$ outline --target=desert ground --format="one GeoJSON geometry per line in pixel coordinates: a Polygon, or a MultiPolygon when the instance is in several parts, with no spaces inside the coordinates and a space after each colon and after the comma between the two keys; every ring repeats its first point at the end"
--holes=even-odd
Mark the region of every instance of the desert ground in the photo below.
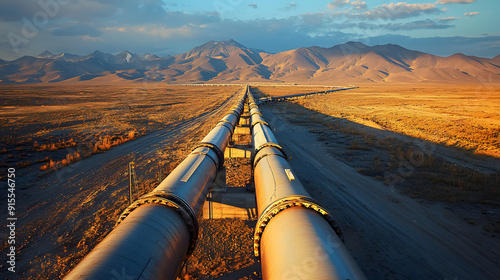
{"type": "MultiPolygon", "coordinates": [[[[262,104],[261,109],[280,143],[287,152],[295,172],[312,196],[331,211],[343,229],[347,247],[369,279],[493,279],[500,274],[500,193],[500,87],[483,85],[378,85],[368,84],[357,89],[277,103],[262,104]]],[[[209,131],[235,101],[234,95],[241,87],[194,87],[156,84],[142,85],[129,84],[120,86],[0,86],[0,113],[2,182],[8,167],[16,167],[18,208],[18,279],[59,279],[74,267],[113,227],[116,220],[127,205],[127,162],[135,161],[140,182],[136,197],[156,187],[159,167],[164,178],[209,131]]],[[[201,230],[196,249],[182,272],[181,279],[260,279],[260,266],[251,253],[254,221],[200,219],[201,230]]],[[[253,85],[253,89],[260,97],[312,92],[323,88],[293,86],[287,87],[253,85]]],[[[243,162],[228,161],[228,185],[243,186],[250,178],[238,175],[238,168],[246,170],[243,162]]],[[[6,266],[1,263],[0,276],[7,278],[6,266]]],[[[6,192],[0,198],[5,201],[6,192]]]]}
{"type": "MultiPolygon", "coordinates": [[[[456,88],[447,85],[431,85],[416,87],[360,86],[359,89],[300,99],[287,103],[272,103],[261,106],[267,121],[275,127],[274,133],[291,158],[292,167],[313,197],[328,207],[342,226],[346,239],[346,246],[369,279],[495,279],[500,272],[498,260],[500,224],[499,190],[500,161],[498,157],[498,136],[499,88],[476,86],[456,88]],[[468,130],[463,123],[484,128],[468,130]],[[439,141],[433,142],[436,131],[441,131],[439,141]],[[432,122],[426,120],[433,113],[432,122]]],[[[283,95],[270,87],[258,87],[258,91],[264,96],[283,95]]]]}

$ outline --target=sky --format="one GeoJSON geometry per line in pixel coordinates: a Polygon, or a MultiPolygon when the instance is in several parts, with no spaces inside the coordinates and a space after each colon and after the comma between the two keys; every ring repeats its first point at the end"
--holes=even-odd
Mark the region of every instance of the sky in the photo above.
{"type": "Polygon", "coordinates": [[[85,55],[97,50],[114,53],[126,50],[139,54],[152,53],[162,57],[182,53],[211,40],[220,41],[233,39],[249,48],[261,49],[273,53],[309,46],[330,47],[350,41],[358,41],[370,46],[385,44],[397,44],[406,48],[443,56],[459,53],[490,58],[500,54],[500,0],[408,0],[404,2],[372,0],[337,0],[331,1],[311,0],[307,1],[209,0],[184,1],[162,0],[0,0],[0,59],[11,60],[27,55],[36,56],[46,50],[57,54],[64,52],[85,55]]]}

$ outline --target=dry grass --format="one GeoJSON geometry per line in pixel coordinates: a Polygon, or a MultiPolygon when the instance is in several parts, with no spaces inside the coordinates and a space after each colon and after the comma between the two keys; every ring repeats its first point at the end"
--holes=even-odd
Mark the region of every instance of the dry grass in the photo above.
{"type": "Polygon", "coordinates": [[[211,111],[239,89],[239,87],[214,87],[204,88],[160,85],[153,88],[143,88],[139,86],[93,86],[77,87],[51,86],[11,86],[1,85],[0,90],[0,166],[5,167],[14,165],[19,168],[33,166],[42,171],[54,170],[96,153],[101,153],[113,147],[190,118],[211,111]]]}
{"type": "Polygon", "coordinates": [[[340,118],[373,127],[380,128],[428,141],[473,151],[474,153],[500,157],[500,87],[465,86],[436,85],[423,87],[407,86],[363,86],[359,89],[337,92],[328,95],[311,98],[301,99],[297,103],[307,108],[333,117],[340,118]]]}
{"type": "MultiPolygon", "coordinates": [[[[0,128],[1,132],[0,165],[9,167],[20,161],[32,160],[33,164],[15,171],[17,176],[27,178],[29,173],[43,177],[47,175],[42,166],[55,169],[62,165],[64,160],[71,162],[90,155],[93,151],[101,153],[114,146],[168,126],[172,127],[181,122],[204,113],[211,112],[237,91],[240,87],[186,87],[161,85],[157,88],[123,87],[91,87],[69,88],[58,86],[1,86],[0,128]]],[[[158,183],[158,168],[162,167],[162,178],[166,177],[192,150],[193,146],[204,137],[232,104],[228,102],[222,110],[203,123],[197,123],[193,132],[174,136],[171,142],[158,150],[153,158],[139,156],[138,160],[132,155],[126,155],[111,161],[83,180],[68,181],[63,188],[48,196],[52,201],[38,201],[33,204],[34,198],[25,195],[27,188],[43,195],[44,190],[53,188],[39,185],[37,180],[20,185],[19,195],[24,195],[18,206],[24,210],[19,213],[19,220],[24,223],[17,229],[18,243],[18,276],[23,279],[60,279],[102,240],[113,227],[118,217],[128,204],[128,188],[117,187],[118,182],[123,182],[128,161],[136,161],[136,172],[140,179],[138,188],[134,193],[135,198],[152,190],[158,183]]],[[[7,244],[2,244],[0,250],[4,250],[7,244]]]]}
{"type": "MultiPolygon", "coordinates": [[[[413,86],[369,86],[354,90],[337,92],[326,95],[300,99],[290,103],[276,103],[276,111],[288,116],[290,122],[300,124],[312,125],[312,129],[330,150],[333,155],[357,169],[360,173],[378,178],[389,186],[398,188],[412,197],[455,202],[464,201],[496,204],[500,202],[500,175],[496,173],[481,172],[467,162],[460,164],[449,162],[428,146],[436,144],[443,146],[451,146],[448,152],[468,154],[480,160],[485,155],[500,158],[500,87],[463,86],[459,88],[447,85],[437,85],[417,88],[413,86]]],[[[259,88],[259,94],[275,96],[280,95],[271,88],[259,88]]],[[[295,93],[291,87],[287,94],[295,93]]]]}
{"type": "MultiPolygon", "coordinates": [[[[206,220],[200,219],[200,232],[196,248],[192,255],[188,260],[186,266],[181,275],[181,279],[214,279],[228,273],[235,272],[241,269],[252,265],[256,262],[253,253],[253,237],[255,222],[232,219],[206,220]]],[[[255,269],[252,276],[245,275],[242,279],[260,279],[259,274],[259,270],[255,269]]],[[[239,279],[239,276],[231,279],[239,279]]]]}

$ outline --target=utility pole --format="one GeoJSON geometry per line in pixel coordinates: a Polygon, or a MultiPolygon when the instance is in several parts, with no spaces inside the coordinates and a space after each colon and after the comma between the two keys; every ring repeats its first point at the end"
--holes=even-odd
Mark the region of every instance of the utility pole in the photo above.
{"type": "Polygon", "coordinates": [[[129,183],[129,205],[133,204],[132,203],[132,188],[133,184],[135,187],[136,183],[136,179],[134,162],[129,162],[129,183]]]}

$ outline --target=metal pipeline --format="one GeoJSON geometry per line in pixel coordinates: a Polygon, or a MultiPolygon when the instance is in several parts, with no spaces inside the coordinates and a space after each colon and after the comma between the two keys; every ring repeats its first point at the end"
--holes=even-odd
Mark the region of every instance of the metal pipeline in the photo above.
{"type": "Polygon", "coordinates": [[[229,141],[242,113],[248,89],[239,95],[238,101],[191,153],[151,192],[143,196],[127,208],[119,218],[116,226],[64,279],[175,279],[179,273],[183,262],[194,249],[198,234],[198,225],[197,220],[210,188],[216,177],[217,171],[222,167],[224,160],[223,152],[229,141]]]}
{"type": "Polygon", "coordinates": [[[255,150],[252,157],[257,206],[259,216],[254,237],[254,254],[261,259],[263,279],[366,279],[363,274],[346,249],[342,242],[343,237],[339,226],[324,207],[319,205],[308,193],[293,172],[287,160],[287,156],[276,140],[269,125],[265,122],[253,96],[250,91],[248,95],[251,111],[252,134],[255,150]]]}

